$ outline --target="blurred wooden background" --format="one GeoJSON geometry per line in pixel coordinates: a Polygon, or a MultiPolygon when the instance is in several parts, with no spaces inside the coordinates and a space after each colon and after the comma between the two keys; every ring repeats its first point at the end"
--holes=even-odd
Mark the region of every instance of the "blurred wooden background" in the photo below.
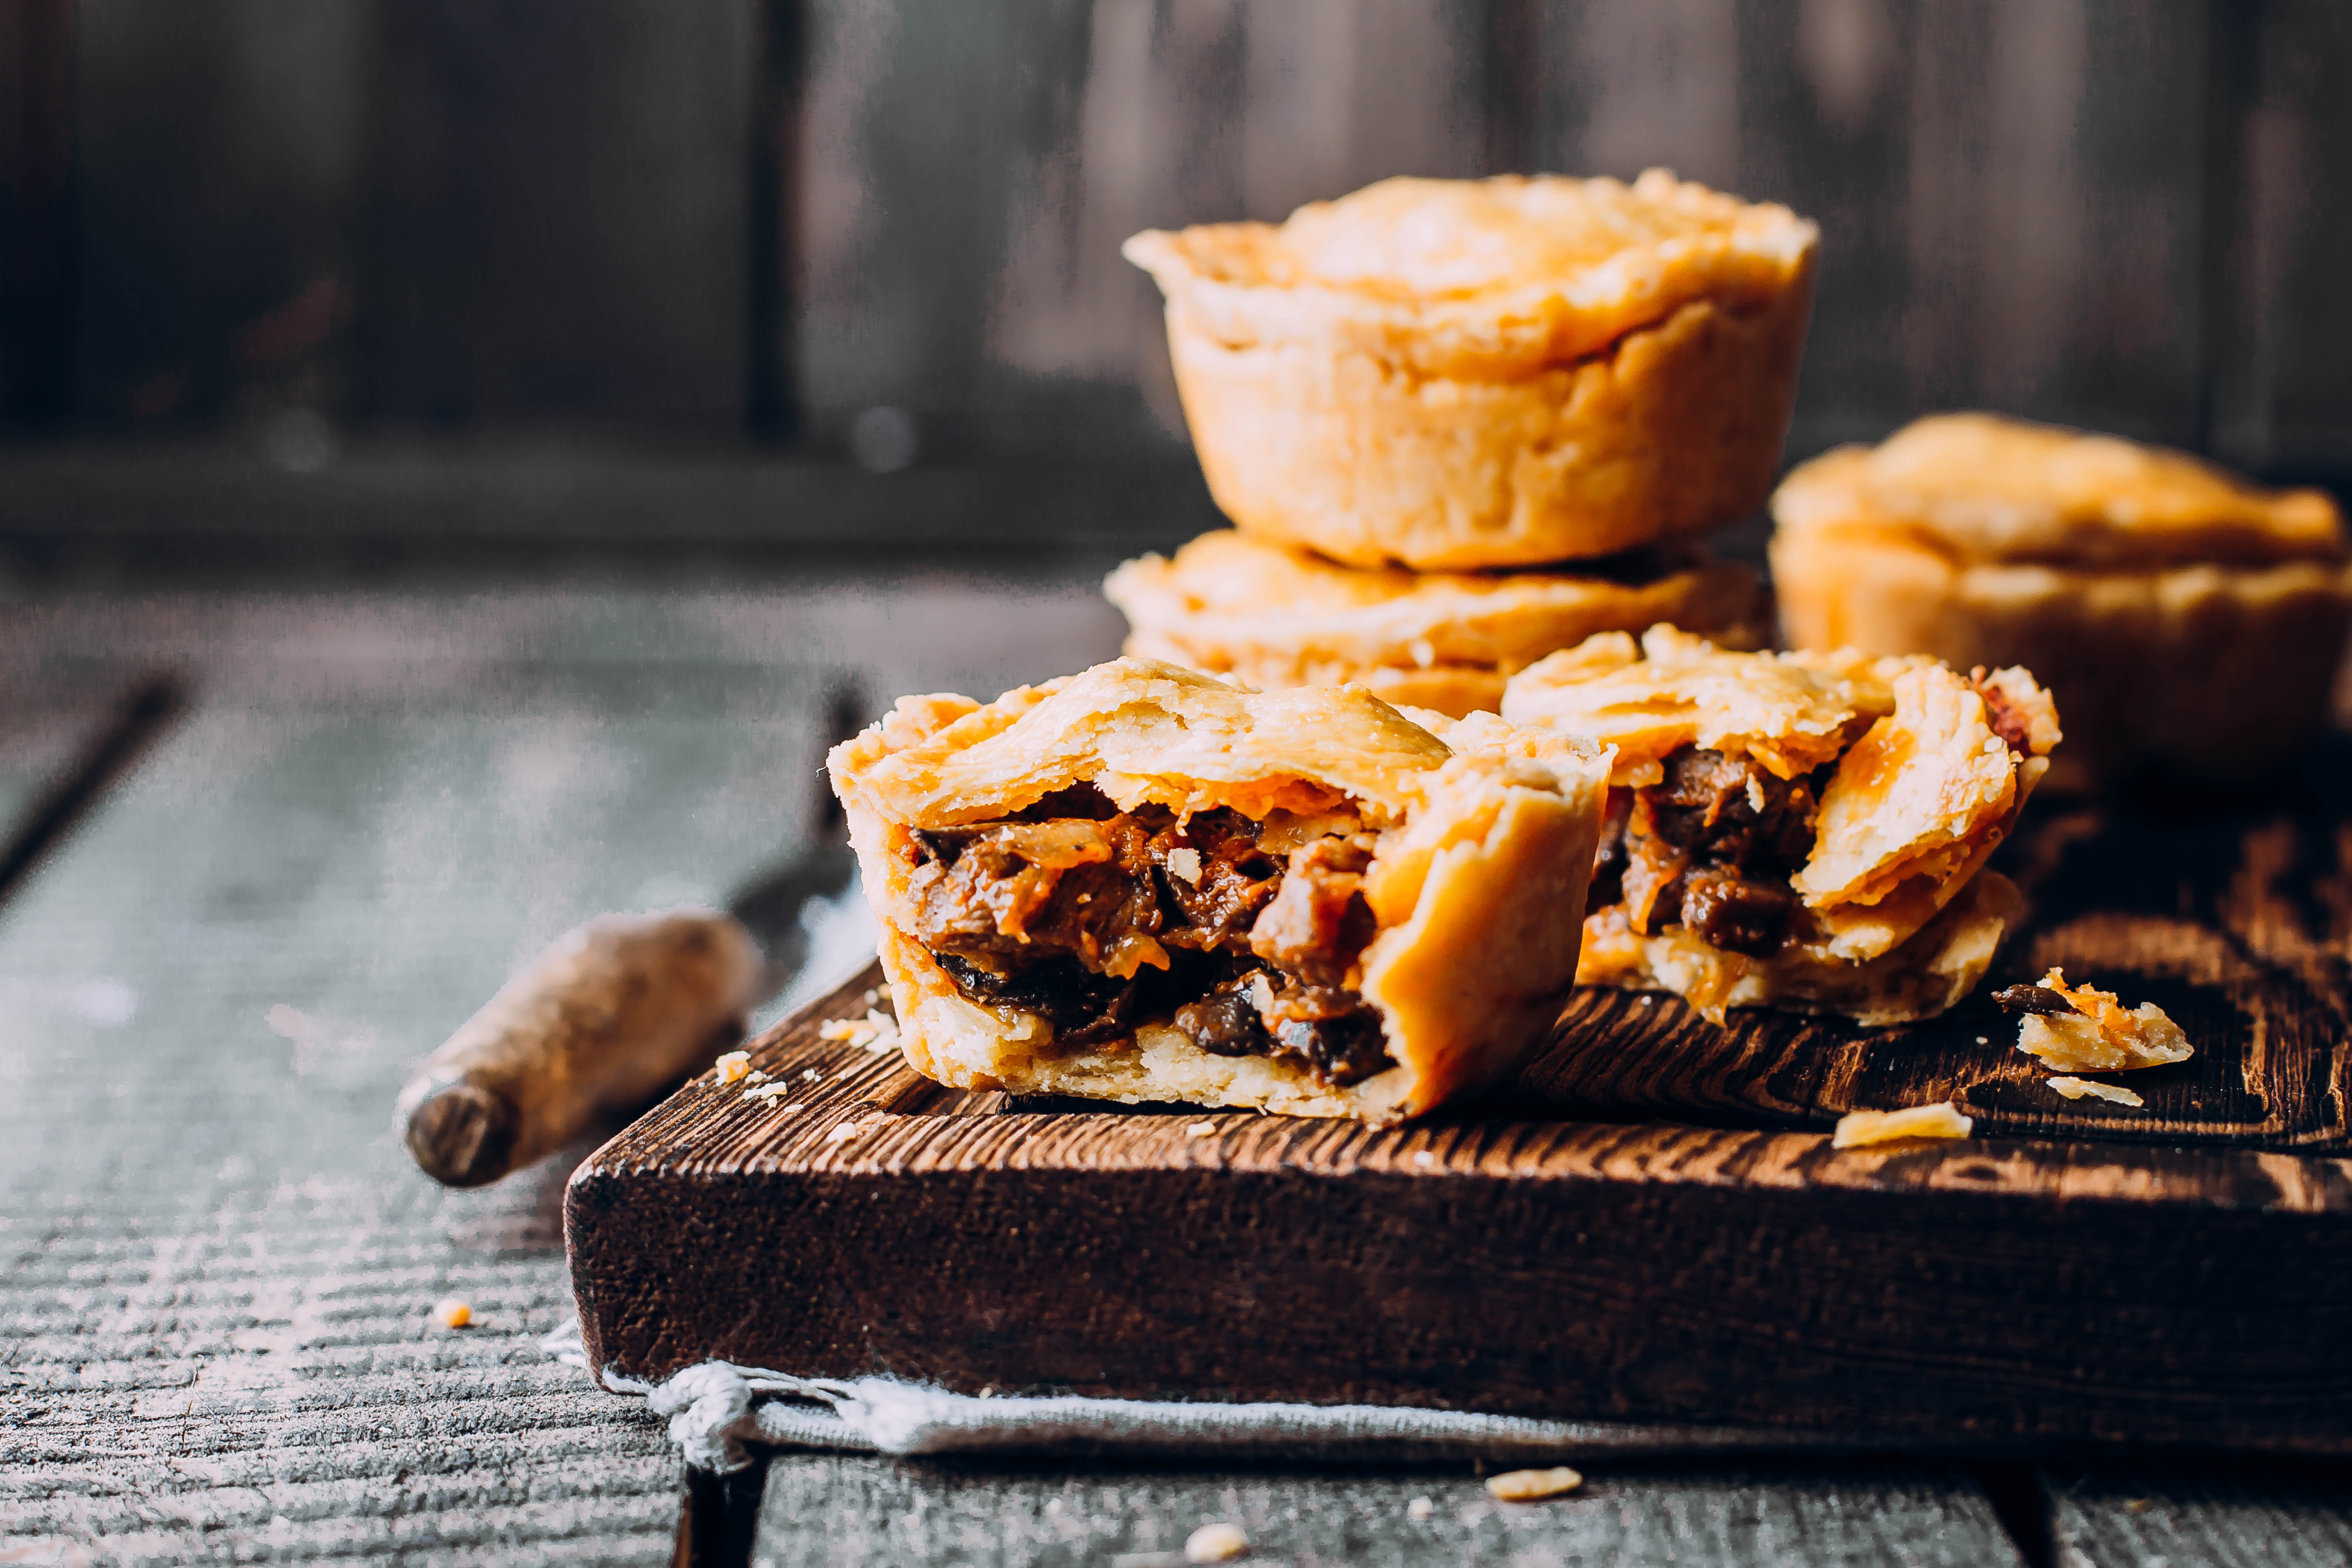
{"type": "Polygon", "coordinates": [[[1812,216],[1824,229],[1823,269],[1792,452],[1884,431],[1916,411],[1967,404],[2005,408],[2202,447],[2257,470],[2341,479],[2352,467],[2352,14],[2340,0],[0,0],[0,428],[17,437],[232,437],[296,469],[374,438],[567,439],[903,464],[1179,465],[1183,448],[1151,284],[1116,255],[1137,227],[1285,212],[1387,174],[1547,169],[1630,175],[1651,163],[1812,216]]]}

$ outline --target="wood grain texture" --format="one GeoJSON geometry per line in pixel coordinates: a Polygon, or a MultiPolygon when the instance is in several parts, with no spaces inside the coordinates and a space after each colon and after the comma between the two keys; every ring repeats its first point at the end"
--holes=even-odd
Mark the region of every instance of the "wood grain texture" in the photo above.
{"type": "Polygon", "coordinates": [[[1460,1470],[1235,1472],[1003,1468],[942,1464],[898,1465],[868,1458],[779,1454],[769,1468],[754,1556],[782,1568],[854,1563],[952,1562],[981,1568],[1118,1563],[1125,1554],[1168,1552],[1179,1563],[1187,1534],[1205,1522],[1234,1523],[1249,1537],[1251,1563],[1427,1568],[1484,1562],[1524,1565],[1678,1563],[1714,1568],[2023,1568],[1984,1499],[1965,1472],[1937,1466],[1594,1468],[1579,1493],[1530,1506],[1499,1503],[1460,1470]],[[1406,1510],[1416,1497],[1429,1500],[1428,1518],[1414,1520],[1406,1510]]]}
{"type": "Polygon", "coordinates": [[[823,1018],[862,1013],[872,973],[755,1044],[753,1064],[793,1088],[791,1110],[699,1079],[590,1159],[566,1194],[567,1240],[592,1361],[651,1378],[710,1356],[824,1376],[883,1371],[966,1389],[1062,1388],[1115,1395],[1363,1401],[1604,1417],[1759,1423],[1978,1443],[2242,1445],[2332,1451],[2352,1446],[2342,1394],[2352,1384],[2352,1170],[2345,1163],[2224,1151],[2145,1150],[2008,1142],[1838,1153],[1818,1134],[1537,1121],[1509,1104],[1471,1108],[1402,1130],[1229,1113],[1135,1114],[1061,1104],[1043,1110],[939,1089],[883,1056],[816,1039],[823,1018]]]}
{"type": "Polygon", "coordinates": [[[10,603],[0,617],[0,784],[45,782],[137,670],[160,661],[192,670],[198,706],[68,842],[0,906],[0,1540],[40,1561],[635,1564],[662,1560],[677,1510],[676,1455],[642,1404],[609,1399],[538,1345],[571,1308],[559,1235],[562,1179],[584,1147],[484,1191],[447,1194],[414,1171],[388,1117],[403,1072],[550,937],[589,913],[695,899],[715,901],[769,853],[789,855],[817,768],[822,695],[845,666],[882,691],[1009,682],[1083,663],[1112,632],[1090,584],[1024,590],[935,581],[926,585],[375,595],[66,592],[10,603]],[[473,1326],[444,1333],[427,1311],[445,1294],[473,1304],[473,1326]]]}
{"type": "Polygon", "coordinates": [[[2054,1468],[2042,1472],[2059,1568],[2337,1568],[2352,1560],[2352,1475],[2340,1463],[2287,1463],[2264,1467],[2155,1465],[2109,1468],[2054,1468]]]}

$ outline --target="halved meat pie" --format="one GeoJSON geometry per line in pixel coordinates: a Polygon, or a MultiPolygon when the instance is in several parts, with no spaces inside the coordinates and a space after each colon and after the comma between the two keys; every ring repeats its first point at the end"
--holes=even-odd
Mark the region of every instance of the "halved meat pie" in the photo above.
{"type": "Polygon", "coordinates": [[[1615,747],[1609,814],[1587,919],[1580,983],[1675,991],[1718,1022],[1732,1005],[1773,1005],[1845,1014],[1875,1025],[1942,1012],[1975,984],[2023,905],[2013,885],[1981,867],[2011,828],[2060,737],[2056,708],[2023,668],[1963,676],[1925,657],[1871,658],[1853,653],[1735,654],[1666,626],[1642,639],[1607,633],[1532,666],[1510,682],[1502,710],[1512,724],[1549,729],[1615,747]]]}
{"type": "Polygon", "coordinates": [[[950,1085],[1396,1120],[1507,1074],[1552,1020],[1574,976],[1584,900],[1600,830],[1607,753],[1570,737],[1521,734],[1489,713],[1430,730],[1356,688],[1249,693],[1171,665],[1131,657],[983,704],[958,696],[904,698],[887,720],[832,752],[829,764],[883,929],[880,950],[910,1065],[950,1085]]]}

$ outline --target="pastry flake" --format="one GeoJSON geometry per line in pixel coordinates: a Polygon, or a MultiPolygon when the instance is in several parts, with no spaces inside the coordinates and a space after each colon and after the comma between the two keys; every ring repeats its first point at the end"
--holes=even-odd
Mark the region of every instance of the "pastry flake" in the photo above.
{"type": "Polygon", "coordinates": [[[1549,1025],[1573,978],[1608,764],[1606,751],[1571,738],[1518,731],[1489,713],[1428,730],[1363,690],[1329,688],[1255,694],[1159,661],[1129,658],[986,703],[919,697],[830,754],[829,764],[883,929],[880,950],[909,1065],[950,1086],[1398,1120],[1505,1075],[1549,1025]]]}
{"type": "Polygon", "coordinates": [[[2021,1016],[2019,1049],[2063,1073],[2109,1072],[2174,1064],[2190,1058],[2195,1050],[2183,1031],[2154,1003],[2126,1010],[2116,994],[2086,986],[2068,987],[2062,970],[2054,968],[2032,986],[2011,986],[1995,994],[1995,1001],[2006,1010],[2021,1016]]]}
{"type": "Polygon", "coordinates": [[[2055,707],[2026,670],[1958,673],[1923,658],[1869,659],[1850,652],[1761,654],[1724,651],[1667,626],[1642,639],[1603,635],[1531,667],[1509,684],[1503,710],[1510,723],[1583,737],[1615,749],[1612,792],[1589,916],[1581,982],[1675,990],[1718,1022],[1730,1006],[1768,1005],[1840,1012],[1877,1024],[1939,1013],[1974,984],[2022,907],[2013,887],[1981,868],[2011,826],[2061,735],[2055,707]]]}
{"type": "Polygon", "coordinates": [[[2144,1099],[2130,1089],[2068,1076],[2054,1076],[2045,1080],[2050,1089],[2071,1100],[2090,1097],[2132,1108],[2145,1108],[2144,1099]]]}
{"type": "Polygon", "coordinates": [[[1857,1110],[1842,1116],[1832,1133],[1832,1147],[1838,1149],[1856,1148],[1909,1139],[1960,1140],[1970,1136],[1974,1121],[1948,1101],[1890,1111],[1857,1110]]]}
{"type": "Polygon", "coordinates": [[[1477,182],[1399,179],[1296,211],[1285,224],[1227,223],[1133,236],[1124,252],[1162,286],[1178,387],[1213,495],[1240,526],[1358,564],[1471,569],[1591,558],[1719,525],[1753,507],[1769,489],[1789,416],[1811,291],[1817,230],[1782,206],[1748,204],[1654,170],[1633,182],[1505,176],[1477,182]]]}
{"type": "Polygon", "coordinates": [[[2322,723],[2352,620],[2352,556],[2335,502],[2319,490],[2269,491],[2193,458],[2121,440],[1981,415],[1922,419],[1876,448],[1843,447],[1795,469],[1774,495],[1773,569],[1784,628],[1798,642],[1934,656],[1958,667],[2025,665],[2047,682],[2075,722],[2051,784],[2074,789],[2109,782],[2147,761],[2191,776],[2229,779],[2260,775],[2299,750],[2322,723]]]}
{"type": "Polygon", "coordinates": [[[1498,707],[1508,676],[1549,654],[1605,630],[1640,631],[1663,620],[1695,628],[1725,647],[1760,647],[1769,616],[1757,574],[1745,565],[1719,561],[1696,546],[1672,546],[1591,564],[1587,570],[1500,574],[1425,574],[1345,566],[1276,542],[1223,529],[1192,540],[1170,559],[1151,554],[1125,563],[1109,576],[1104,590],[1131,623],[1126,651],[1234,678],[1255,689],[1360,683],[1391,703],[1461,715],[1498,707]]]}

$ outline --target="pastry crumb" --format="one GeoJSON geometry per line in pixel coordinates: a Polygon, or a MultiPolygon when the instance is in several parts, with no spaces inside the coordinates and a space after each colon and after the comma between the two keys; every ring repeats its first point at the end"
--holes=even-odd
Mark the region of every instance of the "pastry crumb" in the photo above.
{"type": "Polygon", "coordinates": [[[1965,1139],[1971,1133],[1972,1119],[1958,1112],[1953,1103],[1947,1101],[1889,1111],[1857,1110],[1842,1116],[1833,1131],[1832,1144],[1835,1149],[1848,1149],[1912,1138],[1940,1139],[1965,1139]]]}
{"type": "Polygon", "coordinates": [[[2068,1076],[2056,1076],[2046,1080],[2049,1087],[2069,1100],[2079,1100],[2087,1096],[2134,1108],[2142,1108],[2146,1104],[2141,1096],[2126,1088],[2068,1076]]]}
{"type": "Polygon", "coordinates": [[[719,1055],[714,1063],[718,1083],[721,1085],[730,1084],[743,1079],[751,1071],[749,1051],[738,1050],[719,1055]]]}
{"type": "Polygon", "coordinates": [[[1433,1166],[1437,1162],[1433,1152],[1426,1150],[1416,1151],[1412,1157],[1413,1163],[1416,1166],[1426,1168],[1433,1166]]]}
{"type": "Polygon", "coordinates": [[[1486,1479],[1484,1485],[1489,1494],[1501,1500],[1511,1502],[1524,1502],[1539,1500],[1575,1490],[1582,1485],[1583,1478],[1580,1472],[1569,1467],[1562,1466],[1545,1469],[1524,1469],[1499,1474],[1486,1479]]]}
{"type": "Polygon", "coordinates": [[[839,1124],[829,1130],[824,1140],[830,1143],[842,1142],[859,1136],[872,1130],[882,1119],[879,1112],[868,1114],[849,1121],[839,1124]]]}
{"type": "Polygon", "coordinates": [[[1430,1519],[1435,1510],[1433,1500],[1426,1496],[1416,1496],[1408,1502],[1406,1510],[1410,1518],[1418,1521],[1430,1519]]]}
{"type": "Polygon", "coordinates": [[[472,1310],[469,1302],[452,1297],[436,1301],[433,1310],[434,1318],[445,1328],[453,1330],[468,1326],[472,1321],[472,1310]]]}
{"type": "MultiPolygon", "coordinates": [[[[773,1106],[775,1101],[793,1092],[793,1086],[783,1081],[772,1081],[756,1085],[744,1090],[742,1098],[747,1100],[763,1100],[773,1106]]],[[[785,1110],[797,1110],[796,1104],[785,1104],[780,1108],[785,1110]]]]}
{"type": "Polygon", "coordinates": [[[1165,867],[1170,875],[1179,878],[1190,885],[1198,885],[1203,868],[1198,848],[1185,847],[1171,850],[1165,858],[1165,867]]]}
{"type": "Polygon", "coordinates": [[[1217,1130],[1213,1121],[1202,1121],[1189,1124],[1186,1129],[1186,1136],[1191,1139],[1197,1139],[1213,1136],[1217,1130]]]}
{"type": "Polygon", "coordinates": [[[2152,1002],[2126,1010],[2116,994],[2087,986],[2067,986],[2062,969],[2054,968],[2033,986],[2011,986],[1995,996],[2004,1007],[2021,1014],[2019,1049],[2063,1074],[2120,1071],[2181,1062],[2193,1055],[2193,1047],[2177,1024],[2152,1002]]]}
{"type": "Polygon", "coordinates": [[[863,1018],[838,1018],[827,1020],[819,1026],[818,1036],[823,1040],[861,1047],[873,1055],[898,1049],[900,1043],[897,1020],[871,1007],[863,1018]]]}
{"type": "Polygon", "coordinates": [[[1223,1563],[1239,1557],[1249,1550],[1249,1542],[1244,1532],[1232,1523],[1217,1522],[1202,1526],[1188,1536],[1183,1552],[1184,1561],[1190,1563],[1223,1563]]]}

